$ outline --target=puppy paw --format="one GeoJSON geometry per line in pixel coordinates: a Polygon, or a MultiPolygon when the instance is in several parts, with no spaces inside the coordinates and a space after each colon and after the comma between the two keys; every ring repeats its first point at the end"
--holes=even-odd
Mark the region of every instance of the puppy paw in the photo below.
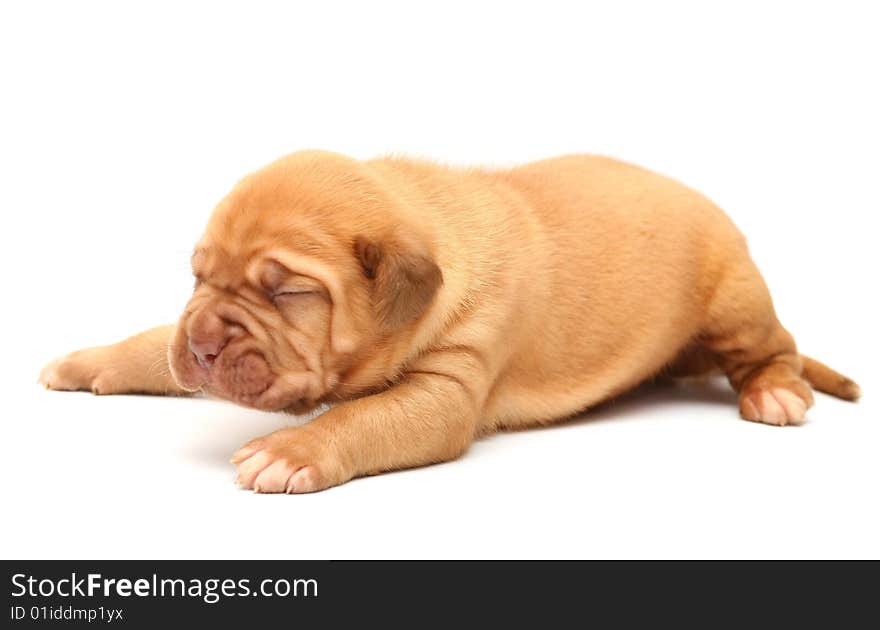
{"type": "Polygon", "coordinates": [[[778,426],[803,423],[807,409],[813,405],[813,396],[810,387],[802,381],[779,385],[753,385],[744,390],[740,397],[740,412],[742,417],[747,420],[761,422],[778,426]]]}
{"type": "Polygon", "coordinates": [[[331,453],[326,441],[316,432],[307,426],[283,429],[252,441],[241,448],[233,456],[230,462],[238,466],[238,484],[243,488],[259,493],[307,493],[319,491],[347,481],[352,476],[345,473],[338,459],[331,453]]]}
{"type": "Polygon", "coordinates": [[[78,351],[59,358],[51,362],[42,369],[38,381],[48,389],[68,391],[91,391],[96,394],[113,394],[127,391],[126,387],[112,367],[106,355],[106,349],[102,347],[96,347],[78,351]]]}

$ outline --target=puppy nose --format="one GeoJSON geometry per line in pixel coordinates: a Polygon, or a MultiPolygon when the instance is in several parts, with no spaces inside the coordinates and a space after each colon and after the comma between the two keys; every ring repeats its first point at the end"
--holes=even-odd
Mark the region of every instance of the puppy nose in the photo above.
{"type": "Polygon", "coordinates": [[[221,343],[216,340],[203,339],[197,340],[193,337],[189,338],[189,347],[198,362],[202,367],[209,368],[214,362],[222,349],[221,343]]]}
{"type": "Polygon", "coordinates": [[[190,322],[188,334],[188,342],[189,348],[199,364],[205,368],[210,368],[213,364],[233,335],[235,326],[227,323],[216,314],[208,310],[203,310],[195,315],[190,322]]]}

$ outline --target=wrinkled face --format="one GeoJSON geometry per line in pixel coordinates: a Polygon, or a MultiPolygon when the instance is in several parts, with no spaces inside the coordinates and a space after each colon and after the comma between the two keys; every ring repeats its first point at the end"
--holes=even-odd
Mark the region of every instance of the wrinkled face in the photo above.
{"type": "Polygon", "coordinates": [[[376,194],[351,175],[349,163],[320,155],[306,159],[296,154],[248,177],[218,206],[192,256],[192,268],[196,281],[194,292],[182,315],[169,348],[169,365],[176,382],[189,391],[199,390],[247,406],[270,411],[306,412],[331,396],[340,380],[357,380],[349,371],[355,361],[368,361],[378,344],[412,325],[426,307],[443,279],[435,263],[409,239],[403,244],[374,234],[391,234],[382,224],[395,224],[376,194]]]}
{"type": "MultiPolygon", "coordinates": [[[[330,324],[333,303],[327,286],[318,278],[304,273],[302,268],[290,268],[272,255],[254,255],[243,261],[230,261],[228,253],[208,242],[199,246],[193,256],[193,271],[196,278],[196,288],[178,325],[171,360],[172,370],[180,384],[188,389],[202,389],[211,394],[259,409],[301,412],[314,407],[320,398],[333,387],[338,376],[330,360],[330,324]]],[[[298,258],[285,252],[277,252],[289,262],[298,258]]],[[[307,263],[299,266],[314,273],[307,263]]]]}

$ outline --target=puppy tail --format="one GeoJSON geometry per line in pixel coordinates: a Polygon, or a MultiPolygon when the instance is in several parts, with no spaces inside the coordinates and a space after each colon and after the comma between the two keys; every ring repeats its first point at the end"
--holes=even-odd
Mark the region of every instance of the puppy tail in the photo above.
{"type": "Polygon", "coordinates": [[[861,388],[852,380],[820,362],[801,354],[803,365],[803,376],[814,389],[845,400],[854,401],[859,399],[861,395],[861,388]]]}

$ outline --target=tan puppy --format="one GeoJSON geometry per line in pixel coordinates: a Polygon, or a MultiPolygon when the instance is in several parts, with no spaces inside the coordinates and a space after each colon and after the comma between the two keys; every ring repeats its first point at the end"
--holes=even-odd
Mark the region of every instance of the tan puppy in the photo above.
{"type": "Polygon", "coordinates": [[[505,171],[463,170],[403,159],[355,160],[325,152],[302,152],[285,157],[244,179],[217,207],[191,259],[197,287],[178,324],[151,330],[114,345],[78,351],[47,366],[40,379],[52,389],[90,389],[100,394],[205,392],[259,409],[302,412],[324,403],[339,403],[304,427],[286,428],[248,443],[233,456],[242,486],[261,492],[309,492],[340,484],[354,477],[456,458],[480,434],[564,419],[659,375],[684,376],[722,370],[738,393],[743,418],[778,425],[801,422],[813,402],[812,387],[852,401],[860,395],[856,383],[799,354],[791,335],[778,323],[766,285],[750,257],[744,239],[725,214],[705,197],[665,177],[605,157],[571,156],[537,162],[505,171]]]}

